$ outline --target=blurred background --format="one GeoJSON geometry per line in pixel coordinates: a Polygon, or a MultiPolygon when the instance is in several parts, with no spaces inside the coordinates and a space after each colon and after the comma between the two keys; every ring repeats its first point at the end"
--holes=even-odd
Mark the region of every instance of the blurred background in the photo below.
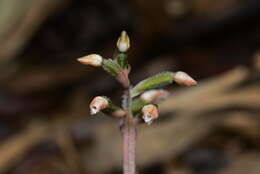
{"type": "Polygon", "coordinates": [[[172,91],[172,95],[160,105],[160,119],[150,126],[143,125],[138,128],[138,167],[141,174],[260,174],[260,22],[260,0],[134,0],[130,1],[108,0],[0,0],[0,169],[1,174],[121,174],[121,140],[117,121],[100,114],[89,118],[89,102],[95,95],[107,95],[119,105],[122,90],[116,81],[108,75],[97,69],[79,64],[75,59],[91,53],[98,53],[107,58],[112,58],[115,50],[117,38],[122,30],[126,30],[130,36],[131,44],[129,59],[132,66],[131,80],[136,83],[140,80],[163,70],[176,71],[183,70],[199,81],[199,86],[189,88],[172,85],[168,90],[172,91]]]}

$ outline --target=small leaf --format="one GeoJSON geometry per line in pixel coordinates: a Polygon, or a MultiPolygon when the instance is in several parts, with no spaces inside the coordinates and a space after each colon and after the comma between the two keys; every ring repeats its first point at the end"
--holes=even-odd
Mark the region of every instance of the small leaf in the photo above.
{"type": "Polygon", "coordinates": [[[125,114],[125,112],[119,107],[112,103],[112,102],[108,97],[104,96],[101,97],[104,98],[108,101],[108,106],[102,110],[103,113],[109,116],[119,117],[123,117],[125,114]]]}
{"type": "Polygon", "coordinates": [[[102,64],[103,69],[108,73],[113,76],[116,77],[119,71],[119,68],[116,62],[111,59],[103,59],[102,64]]]}
{"type": "Polygon", "coordinates": [[[169,92],[166,91],[162,89],[151,89],[153,90],[149,90],[143,93],[142,94],[142,95],[133,99],[132,104],[132,111],[133,115],[135,115],[139,113],[141,111],[142,107],[148,104],[157,104],[161,101],[165,99],[169,96],[169,92]]]}
{"type": "Polygon", "coordinates": [[[103,113],[110,116],[118,117],[122,117],[126,114],[125,113],[121,108],[117,106],[112,103],[109,103],[109,106],[103,110],[102,111],[103,113]]]}
{"type": "Polygon", "coordinates": [[[133,115],[134,115],[138,114],[141,110],[143,106],[144,106],[149,103],[145,101],[138,97],[139,98],[134,99],[132,102],[132,111],[133,115]]]}
{"type": "Polygon", "coordinates": [[[173,80],[175,73],[171,72],[162,72],[158,74],[157,74],[142,81],[137,84],[132,90],[132,97],[138,96],[139,94],[143,92],[151,89],[158,88],[171,84],[173,81],[173,80]]]}

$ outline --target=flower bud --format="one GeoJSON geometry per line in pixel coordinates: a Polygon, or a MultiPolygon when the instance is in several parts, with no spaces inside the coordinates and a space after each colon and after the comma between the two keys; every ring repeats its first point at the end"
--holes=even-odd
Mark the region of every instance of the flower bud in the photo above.
{"type": "Polygon", "coordinates": [[[147,123],[149,126],[153,121],[154,120],[158,118],[158,110],[156,106],[152,104],[148,104],[150,105],[146,105],[142,108],[141,113],[142,111],[142,117],[146,124],[147,123]]]}
{"type": "Polygon", "coordinates": [[[143,93],[143,94],[139,97],[143,100],[148,103],[155,102],[162,100],[169,96],[169,92],[166,91],[161,89],[162,90],[158,90],[154,89],[152,90],[150,90],[143,93]]]}
{"type": "Polygon", "coordinates": [[[174,77],[174,81],[179,84],[188,86],[192,86],[197,85],[197,82],[186,73],[184,72],[183,72],[180,71],[176,73],[174,77]]]}
{"type": "Polygon", "coordinates": [[[90,114],[93,115],[104,109],[108,107],[109,103],[107,99],[103,97],[98,96],[96,97],[91,101],[90,106],[90,114]]]}
{"type": "Polygon", "coordinates": [[[122,30],[121,35],[118,40],[117,43],[117,47],[120,52],[126,52],[130,47],[130,43],[129,38],[126,32],[127,31],[123,31],[122,30]]]}
{"type": "Polygon", "coordinates": [[[100,55],[96,54],[92,54],[85,56],[81,58],[76,59],[81,63],[87,65],[89,65],[97,67],[101,66],[102,64],[103,59],[100,55]]]}

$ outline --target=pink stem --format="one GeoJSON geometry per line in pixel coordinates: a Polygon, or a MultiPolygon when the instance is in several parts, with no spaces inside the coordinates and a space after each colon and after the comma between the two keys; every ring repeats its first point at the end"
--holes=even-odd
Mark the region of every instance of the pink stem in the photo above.
{"type": "Polygon", "coordinates": [[[123,135],[123,174],[135,174],[136,172],[136,165],[135,161],[136,157],[136,129],[134,125],[130,125],[129,123],[125,123],[124,127],[122,131],[123,135]]]}

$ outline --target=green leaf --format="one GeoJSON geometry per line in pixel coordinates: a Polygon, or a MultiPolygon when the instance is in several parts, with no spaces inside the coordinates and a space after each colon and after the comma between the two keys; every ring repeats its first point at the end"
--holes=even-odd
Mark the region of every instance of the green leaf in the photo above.
{"type": "Polygon", "coordinates": [[[102,63],[102,67],[106,72],[115,77],[116,77],[119,71],[119,68],[116,62],[111,59],[103,59],[102,63]]]}
{"type": "Polygon", "coordinates": [[[134,115],[138,114],[141,110],[143,106],[144,106],[149,103],[145,101],[138,97],[139,98],[135,98],[132,102],[132,111],[133,115],[134,115]]]}
{"type": "Polygon", "coordinates": [[[173,80],[175,73],[171,72],[161,72],[138,83],[132,90],[132,97],[138,96],[141,93],[147,90],[153,89],[155,88],[159,88],[170,84],[174,81],[173,80]]]}
{"type": "Polygon", "coordinates": [[[121,108],[111,103],[110,103],[108,107],[102,110],[102,112],[108,115],[114,115],[112,114],[119,110],[121,110],[121,108]]]}
{"type": "Polygon", "coordinates": [[[105,98],[106,98],[109,103],[108,107],[102,110],[103,113],[110,116],[113,116],[114,113],[120,110],[123,110],[121,108],[112,103],[112,102],[108,97],[104,96],[101,96],[105,98]]]}

